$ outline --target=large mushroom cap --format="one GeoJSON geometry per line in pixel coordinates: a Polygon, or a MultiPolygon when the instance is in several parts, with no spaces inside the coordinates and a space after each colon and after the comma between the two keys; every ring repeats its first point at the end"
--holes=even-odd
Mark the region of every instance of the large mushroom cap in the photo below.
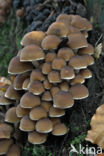
{"type": "Polygon", "coordinates": [[[42,119],[41,118],[38,122],[37,120],[36,127],[36,131],[42,133],[48,133],[52,131],[53,127],[52,121],[50,119],[46,118],[42,119]]]}
{"type": "Polygon", "coordinates": [[[43,107],[39,106],[34,108],[30,111],[29,115],[31,120],[38,120],[42,118],[46,118],[47,117],[47,113],[45,109],[43,107]]]}
{"type": "Polygon", "coordinates": [[[58,123],[54,125],[52,133],[53,135],[58,136],[65,135],[68,131],[67,127],[63,124],[62,123],[58,123]]]}
{"type": "Polygon", "coordinates": [[[70,92],[72,95],[74,99],[83,99],[88,97],[89,93],[87,88],[86,87],[86,86],[79,84],[75,84],[77,85],[73,85],[70,89],[70,92]]]}
{"type": "Polygon", "coordinates": [[[16,107],[12,107],[10,108],[9,108],[5,115],[5,121],[11,123],[16,123],[21,119],[17,117],[16,112],[16,107]]]}
{"type": "Polygon", "coordinates": [[[7,156],[21,156],[21,150],[19,146],[15,144],[13,144],[9,149],[7,153],[7,156]]]}
{"type": "Polygon", "coordinates": [[[46,134],[42,134],[37,132],[33,132],[29,133],[28,137],[28,141],[33,144],[41,144],[45,142],[46,142],[47,136],[46,134]]]}
{"type": "Polygon", "coordinates": [[[25,116],[21,119],[20,124],[19,130],[20,128],[20,130],[29,132],[30,131],[34,131],[35,129],[35,122],[31,120],[28,116],[25,116]]]}
{"type": "Polygon", "coordinates": [[[26,61],[26,63],[22,62],[20,62],[20,60],[19,56],[15,56],[17,57],[13,57],[10,62],[9,65],[8,69],[8,73],[13,74],[19,74],[24,73],[28,71],[30,71],[34,68],[33,67],[31,63],[27,63],[26,61]]]}
{"type": "Polygon", "coordinates": [[[43,60],[44,58],[44,52],[43,51],[39,46],[35,45],[29,45],[25,47],[21,50],[20,59],[21,62],[30,62],[39,60],[43,60]]]}
{"type": "Polygon", "coordinates": [[[22,97],[20,101],[20,106],[23,108],[32,108],[37,106],[40,105],[40,98],[37,96],[36,96],[29,92],[26,92],[22,97]],[[31,100],[30,101],[30,99],[31,99],[31,100]]]}
{"type": "Polygon", "coordinates": [[[25,45],[35,44],[40,46],[41,45],[41,41],[44,39],[45,35],[45,33],[41,31],[34,31],[30,32],[25,35],[24,36],[22,40],[21,41],[21,45],[27,46],[25,45]]]}
{"type": "Polygon", "coordinates": [[[11,136],[12,130],[13,132],[13,127],[8,124],[4,123],[0,123],[0,139],[9,139],[11,136]]]}
{"type": "Polygon", "coordinates": [[[10,147],[13,143],[13,140],[11,139],[2,139],[4,140],[0,140],[0,155],[8,154],[7,153],[10,147]]]}
{"type": "Polygon", "coordinates": [[[74,101],[72,95],[68,92],[62,91],[60,91],[57,93],[56,94],[53,98],[53,106],[57,108],[63,109],[72,107],[74,103],[74,101]]]}

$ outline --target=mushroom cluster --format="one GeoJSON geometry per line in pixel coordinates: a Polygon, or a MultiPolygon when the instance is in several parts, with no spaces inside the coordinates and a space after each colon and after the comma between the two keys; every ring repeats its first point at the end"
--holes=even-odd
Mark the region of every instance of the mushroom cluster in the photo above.
{"type": "Polygon", "coordinates": [[[89,130],[86,138],[86,141],[90,141],[91,143],[96,144],[102,148],[103,150],[104,148],[104,104],[103,104],[97,108],[96,113],[96,115],[95,113],[91,120],[90,127],[91,125],[91,130],[89,130]]]}
{"type": "Polygon", "coordinates": [[[0,24],[4,23],[5,19],[5,16],[9,13],[11,4],[12,4],[12,0],[0,0],[0,24]]]}
{"type": "Polygon", "coordinates": [[[92,56],[94,52],[94,47],[87,42],[88,32],[90,30],[92,30],[92,26],[88,20],[77,15],[72,15],[62,14],[57,17],[56,22],[52,23],[48,28],[47,32],[37,31],[33,31],[28,33],[22,38],[21,43],[23,47],[13,59],[10,62],[8,70],[9,74],[14,75],[15,77],[13,84],[9,86],[2,100],[0,98],[0,102],[3,106],[3,104],[8,105],[12,104],[12,101],[16,101],[15,105],[8,109],[5,115],[5,122],[13,124],[18,123],[20,130],[28,133],[28,141],[33,144],[41,144],[45,142],[49,133],[56,136],[60,136],[65,134],[69,131],[63,122],[62,124],[61,117],[65,115],[65,110],[73,106],[75,100],[87,98],[89,94],[87,88],[84,84],[85,80],[92,77],[92,73],[87,67],[94,64],[94,60],[92,56]]]}

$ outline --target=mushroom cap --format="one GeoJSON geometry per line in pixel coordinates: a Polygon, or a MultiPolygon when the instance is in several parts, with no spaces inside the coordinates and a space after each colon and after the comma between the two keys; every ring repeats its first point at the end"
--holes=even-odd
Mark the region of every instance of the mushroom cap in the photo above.
{"type": "Polygon", "coordinates": [[[24,80],[22,87],[23,90],[28,90],[28,86],[30,82],[30,79],[28,78],[24,80]]]}
{"type": "Polygon", "coordinates": [[[25,74],[20,74],[15,77],[13,84],[15,90],[22,90],[22,87],[23,83],[25,80],[26,79],[29,77],[29,73],[23,73],[25,74]]]}
{"type": "Polygon", "coordinates": [[[57,49],[57,48],[59,45],[61,41],[61,39],[55,35],[47,35],[43,40],[41,45],[44,50],[50,50],[57,49]]]}
{"type": "Polygon", "coordinates": [[[40,46],[43,39],[44,39],[45,35],[45,33],[41,31],[33,31],[31,32],[30,32],[24,35],[23,39],[21,41],[21,45],[26,46],[26,45],[35,44],[40,46]]]}
{"type": "Polygon", "coordinates": [[[0,123],[0,139],[10,139],[11,135],[11,134],[13,131],[13,127],[8,124],[4,123],[0,123]]]}
{"type": "Polygon", "coordinates": [[[104,104],[103,104],[96,109],[96,114],[98,114],[103,115],[104,113],[104,104]]]}
{"type": "Polygon", "coordinates": [[[67,36],[69,31],[68,30],[67,26],[62,22],[55,22],[51,24],[48,29],[47,32],[48,35],[56,35],[60,37],[66,37],[67,36]]]}
{"type": "Polygon", "coordinates": [[[49,82],[46,78],[43,82],[44,88],[48,90],[52,87],[52,84],[50,83],[49,82]]]}
{"type": "Polygon", "coordinates": [[[8,154],[7,153],[10,147],[13,143],[13,140],[11,139],[2,139],[4,140],[0,140],[0,155],[8,154]]]}
{"type": "Polygon", "coordinates": [[[78,74],[79,75],[76,75],[74,79],[70,80],[71,85],[78,84],[83,84],[85,81],[84,77],[82,75],[78,74]]]}
{"type": "Polygon", "coordinates": [[[73,85],[70,89],[70,93],[72,94],[73,98],[77,100],[78,99],[83,99],[88,97],[89,95],[88,88],[87,90],[86,86],[79,84],[75,84],[77,85],[73,85]]]}
{"type": "Polygon", "coordinates": [[[30,76],[30,80],[31,82],[36,80],[41,81],[43,81],[45,79],[44,75],[43,75],[41,70],[39,69],[35,69],[31,72],[30,76]]]}
{"type": "Polygon", "coordinates": [[[9,108],[5,115],[5,121],[11,123],[16,123],[21,120],[20,119],[20,118],[17,117],[16,112],[16,107],[13,107],[9,108]]]}
{"type": "Polygon", "coordinates": [[[49,116],[52,117],[60,117],[65,115],[65,110],[63,109],[55,108],[52,106],[49,111],[49,116]]]}
{"type": "Polygon", "coordinates": [[[65,91],[69,91],[69,86],[67,82],[63,82],[58,86],[60,86],[60,90],[65,91]]]}
{"type": "Polygon", "coordinates": [[[34,61],[43,60],[44,58],[44,52],[43,51],[39,46],[35,45],[28,45],[21,50],[20,59],[21,62],[30,62],[34,61]]]}
{"type": "Polygon", "coordinates": [[[67,47],[62,47],[64,48],[60,48],[58,51],[57,57],[64,59],[65,61],[69,61],[71,57],[75,55],[73,51],[71,51],[73,50],[67,47]]]}
{"type": "Polygon", "coordinates": [[[50,62],[45,62],[42,66],[42,73],[45,74],[49,74],[47,73],[51,72],[52,68],[52,66],[50,62]]]}
{"type": "Polygon", "coordinates": [[[90,44],[88,44],[88,47],[82,48],[78,50],[78,54],[83,55],[87,54],[90,55],[94,54],[94,47],[90,44]]]}
{"type": "Polygon", "coordinates": [[[54,125],[52,133],[53,135],[58,136],[65,135],[68,131],[67,127],[63,124],[62,123],[58,123],[54,125]]]}
{"type": "Polygon", "coordinates": [[[92,72],[88,69],[81,69],[79,72],[80,76],[81,75],[86,79],[93,77],[92,76],[92,72]]]}
{"type": "Polygon", "coordinates": [[[30,111],[29,116],[31,120],[35,120],[36,121],[41,119],[42,118],[46,118],[47,117],[47,113],[45,109],[43,107],[39,106],[34,108],[30,111]]]}
{"type": "Polygon", "coordinates": [[[13,101],[9,99],[5,98],[7,97],[1,96],[0,97],[0,105],[9,105],[13,103],[13,101]]]}
{"type": "Polygon", "coordinates": [[[47,111],[45,112],[49,112],[50,107],[52,106],[51,102],[50,102],[45,101],[41,102],[41,107],[42,107],[47,111]]]}
{"type": "Polygon", "coordinates": [[[14,100],[20,99],[20,95],[13,87],[13,85],[10,85],[7,89],[5,95],[5,97],[9,99],[14,100]]]}
{"type": "Polygon", "coordinates": [[[81,69],[86,68],[88,64],[87,65],[87,60],[85,60],[84,61],[83,56],[76,55],[74,56],[70,59],[69,64],[71,66],[75,69],[81,69]]]}
{"type": "Polygon", "coordinates": [[[63,68],[66,64],[65,60],[61,58],[55,58],[52,63],[52,69],[58,70],[62,70],[60,69],[63,68]]]}
{"type": "Polygon", "coordinates": [[[56,53],[54,52],[49,52],[46,54],[45,61],[48,62],[52,62],[56,57],[56,53]]]}
{"type": "Polygon", "coordinates": [[[7,156],[21,156],[21,150],[19,146],[15,144],[13,144],[9,149],[7,153],[7,156]]]}
{"type": "Polygon", "coordinates": [[[53,126],[59,123],[61,123],[60,118],[51,118],[51,119],[53,126]]]}
{"type": "Polygon", "coordinates": [[[86,37],[84,38],[88,38],[88,32],[85,30],[81,31],[81,33],[86,37]]]}
{"type": "Polygon", "coordinates": [[[84,59],[86,63],[87,61],[87,67],[89,65],[93,65],[94,63],[94,58],[92,56],[85,54],[87,55],[82,55],[83,59],[83,61],[84,59]]]}
{"type": "Polygon", "coordinates": [[[47,135],[46,134],[42,134],[37,132],[30,132],[28,135],[28,141],[33,144],[44,144],[42,143],[46,142],[47,138],[47,135]]]}
{"type": "Polygon", "coordinates": [[[20,106],[23,108],[32,108],[40,105],[40,100],[39,96],[36,96],[29,92],[26,92],[22,97],[20,101],[20,106]],[[31,100],[30,101],[30,99],[31,99],[31,100]]]}
{"type": "Polygon", "coordinates": [[[70,34],[68,37],[69,40],[67,44],[71,49],[77,49],[81,48],[86,47],[88,46],[87,42],[84,36],[80,33],[72,33],[74,34],[70,34]]]}
{"type": "Polygon", "coordinates": [[[43,83],[42,83],[39,81],[32,81],[34,82],[30,83],[29,90],[29,92],[31,92],[35,95],[39,95],[43,93],[44,92],[44,88],[43,83]]]}
{"type": "Polygon", "coordinates": [[[42,96],[42,100],[45,101],[52,101],[52,97],[50,92],[49,91],[45,91],[42,96]]]}
{"type": "Polygon", "coordinates": [[[63,13],[59,15],[56,19],[56,21],[59,21],[57,22],[62,21],[60,22],[70,21],[70,19],[71,19],[69,15],[63,13]]]}
{"type": "Polygon", "coordinates": [[[61,79],[68,80],[73,79],[75,77],[74,70],[72,67],[66,66],[63,68],[62,68],[60,73],[61,75],[61,79]]]}
{"type": "Polygon", "coordinates": [[[60,90],[60,88],[56,86],[53,86],[50,91],[52,96],[54,97],[56,93],[58,93],[60,90]]]}
{"type": "Polygon", "coordinates": [[[17,57],[13,57],[10,62],[9,65],[8,69],[8,73],[13,74],[19,74],[24,73],[28,71],[31,71],[33,69],[33,65],[30,63],[24,62],[20,62],[20,60],[19,56],[15,56],[17,57]]]}
{"type": "Polygon", "coordinates": [[[30,119],[29,116],[25,116],[21,119],[19,128],[20,130],[29,132],[30,131],[34,131],[35,129],[35,122],[30,119]]]}
{"type": "Polygon", "coordinates": [[[50,83],[60,83],[61,82],[60,73],[57,71],[51,71],[48,75],[48,79],[50,83]]]}
{"type": "Polygon", "coordinates": [[[47,118],[43,118],[45,119],[39,119],[41,120],[37,121],[36,126],[36,131],[42,133],[48,133],[52,131],[53,129],[53,125],[51,120],[47,118]]]}
{"type": "Polygon", "coordinates": [[[16,113],[17,117],[23,117],[28,114],[29,114],[30,110],[31,109],[25,109],[20,106],[20,104],[18,104],[16,108],[16,113]]]}
{"type": "Polygon", "coordinates": [[[66,109],[64,108],[69,108],[73,106],[74,102],[72,95],[68,92],[64,91],[60,91],[57,93],[56,94],[53,98],[53,105],[55,108],[66,109]]]}
{"type": "Polygon", "coordinates": [[[73,17],[71,21],[71,25],[81,30],[88,30],[86,31],[92,30],[92,26],[90,22],[85,18],[80,17],[82,16],[76,15],[74,16],[73,17]]]}

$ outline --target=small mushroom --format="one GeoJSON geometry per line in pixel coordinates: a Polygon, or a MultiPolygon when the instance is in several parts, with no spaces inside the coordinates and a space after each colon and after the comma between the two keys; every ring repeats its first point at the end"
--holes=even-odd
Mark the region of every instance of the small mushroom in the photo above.
{"type": "Polygon", "coordinates": [[[93,77],[92,76],[92,72],[88,69],[81,69],[79,72],[80,76],[81,75],[86,79],[93,77]]]}
{"type": "Polygon", "coordinates": [[[30,111],[30,109],[25,109],[20,106],[20,104],[18,104],[16,108],[16,113],[17,117],[21,117],[19,118],[26,116],[24,115],[28,115],[30,111]]]}
{"type": "Polygon", "coordinates": [[[23,90],[28,90],[28,87],[30,82],[30,78],[28,78],[24,80],[22,87],[23,90]]]}
{"type": "Polygon", "coordinates": [[[75,76],[73,68],[68,66],[65,66],[65,67],[61,69],[60,73],[61,77],[61,79],[68,80],[73,79],[75,76]]]}
{"type": "Polygon", "coordinates": [[[41,70],[39,69],[35,69],[31,72],[30,76],[30,80],[31,82],[37,80],[37,81],[41,81],[45,80],[45,78],[41,70]]]}
{"type": "Polygon", "coordinates": [[[60,117],[65,115],[65,111],[66,110],[62,109],[51,107],[49,111],[49,116],[52,117],[60,117]]]}
{"type": "Polygon", "coordinates": [[[52,66],[50,62],[45,62],[42,66],[42,73],[45,74],[49,74],[47,73],[51,72],[52,68],[52,66]]]}
{"type": "Polygon", "coordinates": [[[76,75],[74,79],[70,80],[71,85],[79,84],[83,84],[85,81],[84,77],[79,74],[77,75],[76,75]]]}
{"type": "Polygon", "coordinates": [[[88,44],[88,47],[82,48],[78,50],[78,54],[83,55],[88,54],[89,55],[93,55],[94,53],[94,47],[90,44],[88,44]]]}
{"type": "Polygon", "coordinates": [[[60,73],[57,71],[51,71],[48,75],[48,79],[50,83],[60,83],[61,81],[60,73]]]}
{"type": "Polygon", "coordinates": [[[7,153],[7,156],[21,156],[21,151],[20,147],[16,144],[13,144],[9,149],[7,153]]]}
{"type": "Polygon", "coordinates": [[[63,68],[66,64],[65,60],[61,58],[55,58],[52,63],[52,69],[57,70],[61,70],[61,68],[63,68]]]}
{"type": "Polygon", "coordinates": [[[34,82],[30,83],[29,90],[29,92],[33,93],[35,95],[39,95],[43,93],[44,92],[44,88],[43,84],[39,81],[32,81],[34,82]]]}
{"type": "Polygon", "coordinates": [[[10,147],[13,143],[13,140],[11,139],[2,139],[4,140],[0,140],[0,155],[8,154],[7,153],[10,147]]]}
{"type": "Polygon", "coordinates": [[[11,125],[4,123],[0,123],[0,139],[10,139],[11,135],[11,134],[13,131],[13,127],[11,125]]]}
{"type": "Polygon", "coordinates": [[[49,91],[45,91],[42,96],[42,100],[45,101],[52,101],[52,97],[50,92],[49,91]]]}
{"type": "Polygon", "coordinates": [[[64,125],[66,124],[58,123],[54,125],[53,129],[52,134],[56,136],[60,136],[65,135],[68,131],[67,127],[64,125]]]}
{"type": "Polygon", "coordinates": [[[45,57],[45,61],[48,62],[52,62],[56,57],[56,53],[52,52],[48,52],[45,57]]]}

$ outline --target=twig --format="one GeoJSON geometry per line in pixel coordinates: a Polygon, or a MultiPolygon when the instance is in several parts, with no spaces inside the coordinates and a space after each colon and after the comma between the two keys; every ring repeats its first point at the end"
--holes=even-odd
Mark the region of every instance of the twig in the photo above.
{"type": "Polygon", "coordinates": [[[95,44],[95,48],[96,47],[103,36],[102,33],[95,44]]]}

